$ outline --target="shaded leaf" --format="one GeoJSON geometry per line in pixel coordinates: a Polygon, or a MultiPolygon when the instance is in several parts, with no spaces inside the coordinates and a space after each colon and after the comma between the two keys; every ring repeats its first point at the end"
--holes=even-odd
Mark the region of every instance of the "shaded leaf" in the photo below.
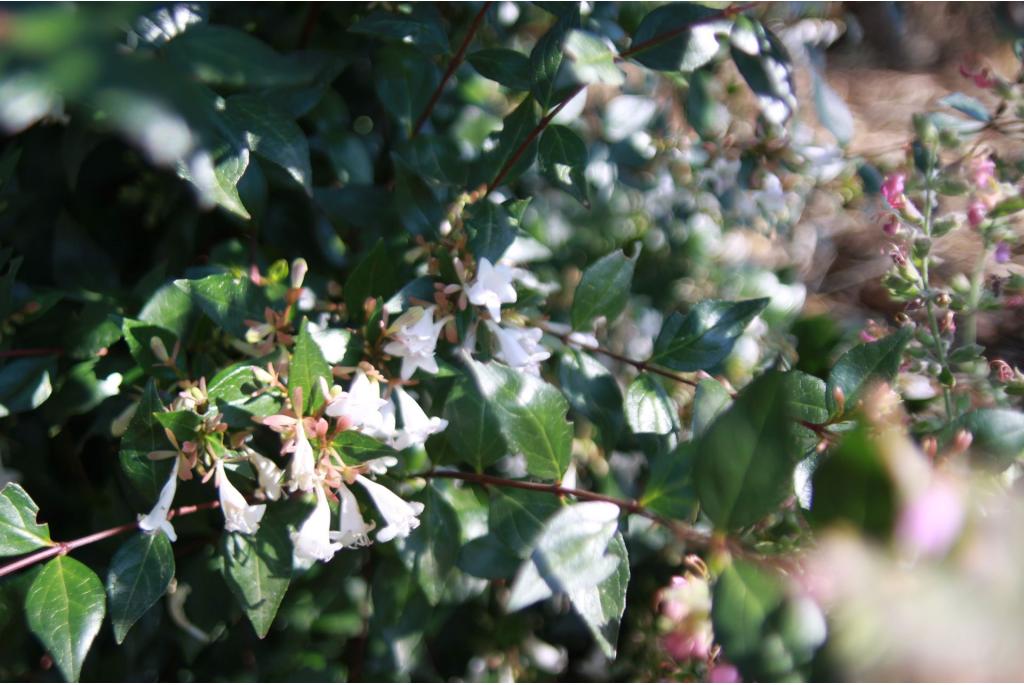
{"type": "Polygon", "coordinates": [[[481,50],[468,55],[467,61],[484,77],[497,82],[513,91],[522,91],[529,90],[531,85],[530,58],[526,55],[511,49],[498,48],[481,50]]]}
{"type": "Polygon", "coordinates": [[[309,323],[305,318],[300,326],[293,350],[289,367],[288,386],[289,394],[294,398],[297,389],[302,388],[303,406],[303,415],[309,415],[325,400],[321,393],[320,378],[330,384],[334,381],[330,366],[325,360],[320,347],[312,337],[309,330],[309,323]]]}
{"type": "Polygon", "coordinates": [[[743,332],[747,326],[768,304],[769,298],[763,298],[736,302],[705,300],[696,304],[685,316],[675,311],[664,323],[655,342],[650,362],[679,371],[694,371],[712,368],[726,358],[732,350],[736,340],[743,332]]]}
{"type": "Polygon", "coordinates": [[[120,547],[111,559],[106,585],[110,606],[110,614],[116,641],[121,644],[130,629],[167,591],[175,572],[174,554],[169,540],[163,532],[158,531],[152,534],[138,533],[120,547]]]}
{"type": "Polygon", "coordinates": [[[856,345],[836,361],[828,378],[826,399],[830,415],[834,415],[839,411],[835,399],[836,389],[841,390],[845,399],[844,405],[845,409],[844,414],[853,411],[863,397],[863,393],[873,383],[879,381],[892,381],[896,377],[904,349],[912,337],[913,331],[911,327],[906,327],[880,340],[856,345]]]}
{"type": "Polygon", "coordinates": [[[609,324],[615,321],[625,308],[628,301],[637,255],[628,258],[621,249],[606,255],[586,268],[575,292],[572,310],[572,327],[576,330],[588,330],[595,319],[602,316],[606,318],[609,324]]]}
{"type": "Polygon", "coordinates": [[[0,492],[0,556],[8,556],[19,555],[52,545],[48,525],[37,523],[38,507],[25,490],[18,483],[7,483],[0,492]]]}

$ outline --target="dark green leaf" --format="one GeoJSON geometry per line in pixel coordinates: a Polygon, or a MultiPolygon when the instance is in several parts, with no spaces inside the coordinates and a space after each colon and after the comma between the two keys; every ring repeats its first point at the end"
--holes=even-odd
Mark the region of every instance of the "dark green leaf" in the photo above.
{"type": "Polygon", "coordinates": [[[838,411],[835,399],[837,389],[842,391],[844,398],[844,415],[854,410],[863,398],[863,393],[876,381],[892,381],[896,377],[902,358],[903,351],[914,333],[910,326],[879,340],[856,345],[838,360],[829,375],[826,398],[830,415],[835,415],[838,411]]]}
{"type": "Polygon", "coordinates": [[[521,561],[508,547],[494,536],[489,534],[471,540],[460,549],[457,565],[460,570],[469,575],[490,580],[511,578],[515,573],[521,561]]]}
{"type": "Polygon", "coordinates": [[[697,440],[695,474],[696,486],[702,509],[718,529],[729,530],[753,524],[775,509],[786,497],[793,493],[793,468],[800,451],[794,436],[784,375],[771,370],[747,386],[728,410],[718,417],[705,434],[697,440]]]}
{"type": "MultiPolygon", "coordinates": [[[[130,353],[142,372],[148,376],[167,381],[176,380],[177,376],[172,369],[167,366],[157,358],[153,351],[151,342],[154,337],[159,339],[168,353],[173,355],[177,339],[173,333],[161,327],[148,324],[125,317],[122,322],[122,329],[124,338],[130,353]]],[[[188,368],[180,351],[174,361],[180,368],[188,368]]]]}
{"type": "Polygon", "coordinates": [[[565,56],[569,58],[568,66],[575,80],[581,83],[601,83],[613,86],[620,86],[624,80],[623,74],[615,64],[616,54],[608,44],[595,34],[576,29],[569,32],[564,41],[563,48],[565,56]]]}
{"type": "Polygon", "coordinates": [[[138,314],[138,320],[165,329],[180,339],[184,337],[194,313],[193,305],[188,281],[178,281],[163,285],[149,299],[138,314]]]}
{"type": "Polygon", "coordinates": [[[482,50],[470,54],[467,59],[472,66],[484,77],[497,82],[513,91],[525,91],[530,89],[531,84],[530,61],[528,55],[509,49],[499,48],[482,50]]]}
{"type": "Polygon", "coordinates": [[[623,311],[628,301],[637,255],[628,258],[621,249],[601,258],[586,268],[575,292],[572,310],[572,325],[575,330],[588,330],[595,319],[602,316],[606,318],[609,324],[613,323],[623,311]]]}
{"type": "Polygon", "coordinates": [[[585,207],[589,208],[590,204],[588,187],[584,172],[588,161],[586,145],[580,137],[568,127],[559,125],[550,125],[541,136],[538,151],[539,164],[542,173],[551,183],[570,194],[585,207]]]}
{"type": "Polygon", "coordinates": [[[825,382],[816,377],[800,371],[786,372],[786,391],[790,414],[794,419],[801,420],[817,424],[825,424],[829,418],[829,412],[827,406],[827,387],[825,382]]]}
{"type": "Polygon", "coordinates": [[[215,404],[218,412],[222,413],[224,422],[233,428],[253,428],[253,417],[262,417],[277,414],[281,406],[281,400],[274,394],[268,392],[256,393],[264,386],[257,380],[252,366],[259,363],[259,359],[251,362],[240,362],[225,368],[212,378],[208,385],[207,392],[210,401],[215,404]]]}
{"type": "Polygon", "coordinates": [[[179,444],[184,441],[195,439],[202,424],[203,419],[193,411],[184,410],[164,411],[154,415],[159,424],[173,433],[179,444]]]}
{"type": "Polygon", "coordinates": [[[485,364],[467,360],[482,396],[486,398],[496,414],[502,433],[513,449],[523,453],[526,459],[528,473],[536,478],[558,480],[563,476],[571,458],[572,424],[566,420],[568,404],[561,392],[541,379],[494,362],[485,364]]]}
{"type": "Polygon", "coordinates": [[[392,39],[408,45],[413,45],[429,55],[445,53],[449,52],[449,42],[437,10],[432,6],[425,3],[414,3],[410,13],[392,12],[377,9],[348,29],[352,32],[392,39]]]}
{"type": "Polygon", "coordinates": [[[687,120],[702,139],[707,140],[717,140],[723,136],[730,122],[730,114],[727,107],[715,99],[713,89],[714,73],[711,68],[696,70],[691,76],[684,106],[687,120]]]}
{"type": "Polygon", "coordinates": [[[1008,466],[1024,452],[1024,413],[1012,409],[996,408],[980,408],[969,412],[956,422],[957,429],[966,429],[972,433],[971,454],[973,459],[979,463],[1000,470],[1008,466]]]}
{"type": "Polygon", "coordinates": [[[676,311],[665,322],[654,344],[654,352],[650,362],[679,371],[693,371],[710,369],[725,359],[732,350],[736,340],[743,332],[752,319],[762,311],[770,301],[766,298],[735,302],[705,300],[697,304],[684,316],[676,311]]]}
{"type": "Polygon", "coordinates": [[[0,492],[0,556],[10,556],[23,554],[44,547],[52,545],[48,525],[37,523],[38,507],[24,489],[16,483],[7,483],[0,492]]]}
{"type": "Polygon", "coordinates": [[[49,652],[67,680],[77,682],[84,661],[94,639],[98,633],[105,614],[105,597],[102,582],[88,567],[68,556],[58,556],[47,563],[38,574],[29,589],[25,601],[25,609],[28,626],[49,652]]]}
{"type": "Polygon", "coordinates": [[[731,36],[733,61],[748,85],[757,97],[763,114],[770,121],[778,125],[784,124],[795,111],[797,104],[790,62],[781,43],[761,25],[744,16],[739,16],[733,26],[731,36]]]}
{"type": "Polygon", "coordinates": [[[466,221],[466,227],[470,237],[469,246],[470,250],[477,259],[487,259],[494,263],[498,261],[515,239],[516,231],[505,208],[491,203],[479,203],[469,210],[469,217],[466,221]]]}
{"type": "Polygon", "coordinates": [[[1004,200],[998,203],[988,214],[987,217],[993,219],[1011,215],[1024,209],[1024,196],[1016,196],[1004,200]]]}
{"type": "Polygon", "coordinates": [[[695,22],[702,22],[720,14],[720,10],[688,2],[666,4],[655,9],[644,17],[632,38],[630,57],[650,68],[665,71],[691,71],[699,68],[711,60],[718,51],[719,45],[715,32],[721,28],[709,23],[694,27],[695,22]]]}
{"type": "Polygon", "coordinates": [[[744,673],[759,659],[764,643],[766,625],[770,617],[782,604],[784,597],[780,584],[766,571],[744,561],[736,560],[721,573],[714,587],[712,603],[712,618],[715,640],[721,644],[723,653],[727,653],[731,662],[738,665],[744,673]]]}
{"type": "Polygon", "coordinates": [[[538,143],[536,139],[530,142],[514,162],[512,160],[539,122],[536,110],[536,101],[531,97],[526,97],[516,109],[505,117],[502,129],[498,136],[494,149],[484,155],[481,161],[483,176],[480,182],[488,182],[494,180],[499,172],[507,163],[511,164],[503,179],[503,183],[510,183],[527,170],[533,164],[537,155],[538,143]]]}
{"type": "Polygon", "coordinates": [[[403,557],[407,565],[416,577],[424,594],[431,606],[440,603],[446,587],[451,580],[461,545],[461,530],[458,516],[452,506],[437,489],[431,484],[426,487],[425,504],[420,526],[403,542],[403,557]]]}
{"type": "Polygon", "coordinates": [[[623,397],[617,381],[611,373],[591,355],[574,349],[567,349],[561,356],[559,364],[559,379],[561,387],[573,410],[589,419],[601,431],[602,443],[609,447],[614,445],[625,424],[623,397]]]}
{"type": "Polygon", "coordinates": [[[551,108],[571,91],[575,86],[571,78],[567,78],[562,67],[564,61],[563,44],[568,32],[580,26],[580,15],[578,5],[560,16],[553,26],[538,40],[530,54],[529,63],[531,74],[531,91],[537,102],[545,109],[551,108]]]}
{"type": "Polygon", "coordinates": [[[355,266],[344,285],[345,301],[349,309],[350,316],[359,316],[363,311],[364,302],[371,297],[387,297],[393,294],[400,286],[399,266],[383,240],[379,240],[365,257],[355,266]]]}
{"type": "Polygon", "coordinates": [[[533,547],[537,537],[550,517],[561,508],[560,500],[548,493],[527,490],[494,488],[490,490],[489,530],[519,558],[525,558],[533,547]]]}
{"type": "Polygon", "coordinates": [[[29,357],[8,361],[0,370],[0,417],[31,410],[38,407],[49,398],[53,390],[52,379],[56,371],[56,358],[51,356],[44,357],[29,357]]]}
{"type": "Polygon", "coordinates": [[[303,319],[293,350],[289,368],[288,387],[290,395],[294,398],[296,390],[301,388],[303,396],[303,414],[308,415],[324,401],[320,386],[320,378],[330,385],[333,380],[331,368],[325,360],[320,348],[309,332],[309,322],[303,319]]]}
{"type": "Polygon", "coordinates": [[[693,482],[693,472],[695,456],[693,443],[680,443],[673,451],[660,455],[654,459],[643,496],[640,501],[643,506],[670,519],[683,520],[693,520],[697,510],[697,498],[693,482]]]}
{"type": "Polygon", "coordinates": [[[413,48],[395,46],[381,53],[381,59],[376,63],[375,80],[378,97],[386,109],[395,117],[406,132],[411,132],[413,125],[424,109],[440,79],[440,75],[437,68],[432,61],[423,57],[422,53],[413,48]]]}
{"type": "Polygon", "coordinates": [[[271,506],[261,521],[259,530],[253,535],[232,532],[224,534],[221,541],[221,550],[224,577],[230,589],[250,620],[257,635],[262,639],[268,632],[291,581],[293,548],[285,520],[271,506]]]}
{"type": "Polygon", "coordinates": [[[718,381],[712,378],[699,381],[695,394],[693,404],[691,429],[694,439],[703,435],[717,417],[731,405],[732,398],[728,390],[718,381]]]}
{"type": "Polygon", "coordinates": [[[502,434],[497,409],[483,397],[472,379],[461,377],[448,395],[442,415],[449,423],[445,431],[431,438],[427,444],[429,455],[439,464],[456,465],[465,463],[471,465],[475,471],[481,472],[510,452],[502,434]]]}
{"type": "Polygon", "coordinates": [[[119,460],[123,471],[145,500],[151,501],[155,500],[164,483],[166,482],[173,464],[173,460],[155,461],[148,459],[149,452],[171,448],[160,422],[155,418],[155,414],[163,412],[164,408],[159,397],[155,381],[150,378],[137,407],[121,440],[119,455],[119,460]]]}
{"type": "Polygon", "coordinates": [[[291,117],[268,104],[263,97],[251,95],[237,95],[228,98],[224,115],[229,123],[251,151],[281,168],[311,195],[312,189],[312,175],[308,143],[304,133],[291,117]]]}
{"type": "Polygon", "coordinates": [[[247,320],[264,322],[264,309],[267,303],[264,293],[246,277],[227,274],[216,274],[201,279],[187,281],[183,280],[175,281],[176,285],[189,293],[193,301],[216,325],[235,337],[243,338],[249,327],[247,320]]]}
{"type": "Polygon", "coordinates": [[[121,644],[131,627],[164,595],[174,576],[175,570],[174,554],[170,542],[163,532],[158,531],[152,534],[140,533],[131,538],[118,549],[111,560],[107,580],[107,590],[110,606],[110,614],[116,641],[121,644]]]}

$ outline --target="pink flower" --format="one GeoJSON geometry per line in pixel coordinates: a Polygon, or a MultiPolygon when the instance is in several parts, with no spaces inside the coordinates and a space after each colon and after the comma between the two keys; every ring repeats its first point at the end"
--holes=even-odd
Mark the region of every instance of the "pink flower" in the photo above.
{"type": "Polygon", "coordinates": [[[899,223],[895,216],[890,216],[884,224],[883,227],[883,231],[886,235],[891,236],[895,236],[899,229],[899,223]]]}
{"type": "Polygon", "coordinates": [[[1010,261],[1011,253],[1009,244],[1005,242],[999,242],[996,247],[994,255],[996,262],[1002,264],[1010,261]]]}
{"type": "Polygon", "coordinates": [[[987,206],[979,200],[974,200],[969,204],[967,214],[968,221],[971,228],[977,229],[984,220],[988,210],[987,206]]]}
{"type": "Polygon", "coordinates": [[[972,80],[977,87],[983,89],[989,89],[995,85],[995,80],[992,78],[990,70],[986,67],[982,67],[975,69],[969,67],[965,64],[961,64],[959,68],[961,75],[972,80]]]}
{"type": "Polygon", "coordinates": [[[986,188],[992,184],[995,179],[995,163],[989,156],[972,158],[969,164],[969,171],[974,185],[980,188],[986,188]]]}
{"type": "Polygon", "coordinates": [[[888,175],[883,183],[881,191],[886,200],[893,209],[900,210],[905,207],[906,199],[904,193],[906,176],[902,173],[888,175]]]}
{"type": "Polygon", "coordinates": [[[938,556],[944,554],[954,543],[963,525],[965,513],[960,492],[952,482],[941,476],[936,476],[926,489],[908,504],[901,513],[897,528],[897,538],[908,548],[918,553],[928,556],[938,556]]]}
{"type": "Polygon", "coordinates": [[[708,682],[715,683],[736,683],[743,682],[738,670],[734,665],[720,661],[708,671],[708,682]]]}
{"type": "Polygon", "coordinates": [[[695,632],[679,631],[668,634],[662,638],[662,645],[665,651],[676,661],[686,661],[692,659],[707,659],[712,643],[712,637],[709,623],[706,630],[699,629],[695,632]]]}

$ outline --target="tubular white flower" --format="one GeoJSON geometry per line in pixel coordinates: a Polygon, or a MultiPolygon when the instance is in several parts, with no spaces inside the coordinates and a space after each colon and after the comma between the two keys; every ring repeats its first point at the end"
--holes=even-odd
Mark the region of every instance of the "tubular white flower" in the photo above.
{"type": "Polygon", "coordinates": [[[138,528],[146,532],[154,532],[161,529],[171,542],[176,541],[176,532],[167,517],[176,492],[178,477],[177,463],[171,470],[170,476],[161,490],[157,502],[147,516],[139,516],[138,528]]]}
{"type": "Polygon", "coordinates": [[[293,544],[293,562],[295,567],[302,569],[308,568],[318,561],[329,561],[334,555],[336,551],[342,548],[342,544],[333,542],[330,527],[330,508],[322,485],[318,485],[315,489],[316,497],[316,505],[314,509],[298,530],[292,532],[290,536],[293,544]]]}
{"type": "Polygon", "coordinates": [[[257,473],[260,487],[264,492],[268,499],[275,501],[279,499],[282,493],[281,481],[284,475],[282,470],[270,459],[253,451],[248,454],[250,462],[257,473]]]}
{"type": "Polygon", "coordinates": [[[417,369],[421,368],[435,375],[438,371],[438,366],[434,355],[438,336],[449,317],[436,322],[432,321],[435,307],[431,306],[426,309],[415,307],[404,313],[395,323],[398,327],[393,341],[384,346],[384,352],[402,358],[401,377],[405,381],[413,376],[417,369]]]}
{"type": "Polygon", "coordinates": [[[265,513],[266,504],[249,505],[243,496],[231,483],[226,474],[222,461],[218,461],[216,465],[216,478],[221,508],[225,518],[225,531],[252,534],[259,530],[259,523],[265,513]]]}
{"type": "Polygon", "coordinates": [[[504,264],[493,265],[487,258],[481,258],[478,264],[476,279],[466,288],[466,295],[472,304],[485,307],[493,320],[500,321],[500,308],[502,303],[516,303],[517,295],[512,281],[517,277],[519,270],[504,264]]]}
{"type": "Polygon", "coordinates": [[[348,391],[339,394],[330,400],[325,410],[326,415],[334,417],[344,417],[349,421],[351,426],[366,432],[380,430],[384,422],[384,418],[381,413],[382,407],[388,403],[380,397],[380,391],[379,382],[368,377],[360,370],[356,375],[348,391]]]}
{"type": "Polygon", "coordinates": [[[384,486],[358,474],[356,479],[366,490],[385,521],[386,525],[377,534],[377,541],[382,542],[387,542],[397,537],[407,537],[420,523],[418,517],[423,510],[424,504],[417,502],[407,502],[384,486]]]}
{"type": "Polygon", "coordinates": [[[498,341],[499,347],[497,358],[514,368],[522,370],[538,377],[540,372],[539,364],[550,357],[550,352],[539,344],[543,333],[539,328],[506,328],[487,320],[486,325],[498,341]]]}
{"type": "Polygon", "coordinates": [[[330,532],[330,540],[348,548],[368,546],[371,542],[367,534],[374,529],[375,524],[366,522],[362,517],[357,500],[352,492],[343,483],[337,491],[339,499],[339,530],[330,532]]]}
{"type": "Polygon", "coordinates": [[[422,445],[430,435],[443,431],[448,426],[448,421],[438,417],[429,417],[412,397],[400,387],[396,387],[394,395],[397,399],[397,405],[401,415],[403,424],[401,430],[397,432],[392,441],[392,446],[399,450],[404,449],[412,445],[422,445]]]}
{"type": "Polygon", "coordinates": [[[295,448],[289,467],[290,478],[288,485],[290,491],[300,490],[306,492],[312,490],[315,484],[316,466],[312,446],[305,434],[304,428],[300,425],[296,427],[295,448]]]}

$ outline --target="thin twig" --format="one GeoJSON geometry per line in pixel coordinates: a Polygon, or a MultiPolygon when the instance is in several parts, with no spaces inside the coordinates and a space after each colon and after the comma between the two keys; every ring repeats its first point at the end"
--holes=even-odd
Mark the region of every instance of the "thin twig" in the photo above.
{"type": "Polygon", "coordinates": [[[646,41],[632,46],[620,54],[620,58],[624,59],[676,37],[684,33],[693,27],[733,16],[756,6],[759,3],[753,2],[742,5],[729,7],[718,13],[701,19],[686,23],[676,28],[654,36],[646,41]]]}
{"type": "Polygon", "coordinates": [[[309,6],[300,37],[299,48],[306,48],[311,40],[312,34],[322,9],[322,2],[310,2],[309,6]]]}
{"type": "Polygon", "coordinates": [[[63,348],[24,348],[22,349],[16,349],[0,351],[0,358],[24,357],[37,356],[60,355],[64,353],[63,348]]]}
{"type": "Polygon", "coordinates": [[[429,117],[441,96],[445,86],[463,61],[466,52],[472,40],[479,28],[489,8],[494,2],[485,2],[471,24],[464,39],[450,63],[440,82],[413,127],[410,137],[414,139],[429,117]]]}
{"type": "MultiPolygon", "coordinates": [[[[50,558],[68,553],[78,548],[138,529],[138,521],[106,529],[68,542],[54,542],[51,546],[10,563],[0,567],[0,578],[50,558]]],[[[204,503],[179,507],[170,511],[168,517],[169,519],[219,507],[219,500],[204,503]]]]}

